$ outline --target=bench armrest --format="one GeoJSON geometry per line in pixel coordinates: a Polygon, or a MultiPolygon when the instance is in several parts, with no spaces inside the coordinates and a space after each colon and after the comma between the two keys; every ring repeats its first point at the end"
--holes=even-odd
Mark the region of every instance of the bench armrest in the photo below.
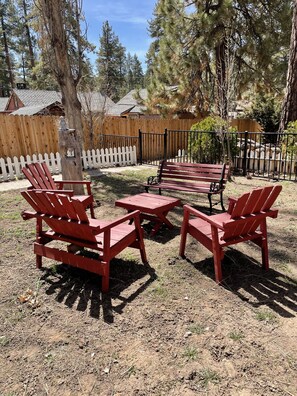
{"type": "Polygon", "coordinates": [[[218,182],[211,182],[210,185],[210,192],[218,192],[222,190],[223,188],[222,182],[220,181],[218,182]]]}
{"type": "Polygon", "coordinates": [[[156,185],[160,183],[160,177],[158,176],[149,176],[147,180],[147,184],[150,185],[156,185]]]}
{"type": "Polygon", "coordinates": [[[184,205],[184,213],[187,213],[199,218],[216,227],[223,230],[224,228],[223,224],[216,221],[212,219],[212,216],[208,216],[201,212],[196,209],[195,209],[188,205],[184,205]]]}

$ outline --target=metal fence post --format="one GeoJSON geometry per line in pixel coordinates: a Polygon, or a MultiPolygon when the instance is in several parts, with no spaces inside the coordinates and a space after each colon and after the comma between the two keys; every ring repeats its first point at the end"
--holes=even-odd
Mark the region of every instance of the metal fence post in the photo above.
{"type": "Polygon", "coordinates": [[[248,136],[248,131],[245,131],[244,134],[244,147],[243,164],[243,176],[246,176],[247,174],[247,152],[248,136]]]}
{"type": "Polygon", "coordinates": [[[142,138],[142,132],[139,128],[139,161],[141,166],[143,163],[143,155],[142,148],[143,150],[142,143],[143,145],[142,138]]]}
{"type": "Polygon", "coordinates": [[[167,139],[168,135],[167,133],[167,129],[165,129],[164,136],[164,159],[167,160],[167,139]]]}

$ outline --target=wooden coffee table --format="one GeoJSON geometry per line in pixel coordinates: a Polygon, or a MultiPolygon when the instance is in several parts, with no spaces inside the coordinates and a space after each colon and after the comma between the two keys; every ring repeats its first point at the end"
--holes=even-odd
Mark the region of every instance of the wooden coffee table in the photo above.
{"type": "Polygon", "coordinates": [[[151,221],[155,223],[154,227],[151,232],[152,236],[156,234],[162,225],[163,224],[167,225],[169,229],[173,228],[173,224],[166,217],[169,211],[175,207],[181,205],[180,200],[175,198],[153,194],[147,193],[143,193],[117,200],[114,205],[125,208],[129,212],[134,210],[138,210],[141,212],[140,216],[141,220],[146,219],[151,221]]]}

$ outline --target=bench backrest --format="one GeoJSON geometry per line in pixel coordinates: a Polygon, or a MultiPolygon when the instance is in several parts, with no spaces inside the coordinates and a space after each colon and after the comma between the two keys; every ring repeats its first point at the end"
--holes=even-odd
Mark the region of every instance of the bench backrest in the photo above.
{"type": "Polygon", "coordinates": [[[57,187],[46,164],[44,163],[33,163],[31,164],[27,164],[22,170],[22,171],[34,189],[53,189],[53,190],[57,189],[57,187]]]}
{"type": "Polygon", "coordinates": [[[277,185],[275,186],[270,186],[255,189],[248,193],[246,193],[239,197],[232,208],[230,215],[230,220],[224,224],[224,233],[221,239],[224,240],[228,240],[245,236],[254,233],[263,222],[267,216],[277,218],[278,210],[272,210],[271,207],[282,190],[282,186],[277,185]]]}
{"type": "Polygon", "coordinates": [[[158,174],[160,182],[168,180],[184,180],[196,182],[220,182],[223,189],[228,179],[229,166],[225,164],[204,164],[192,163],[172,162],[163,160],[160,164],[158,174]]]}
{"type": "Polygon", "coordinates": [[[22,195],[37,213],[37,217],[41,217],[55,233],[74,238],[90,241],[95,241],[95,237],[93,231],[93,227],[89,224],[90,220],[85,211],[83,204],[79,201],[64,194],[59,194],[50,192],[30,190],[20,192],[22,195]]]}

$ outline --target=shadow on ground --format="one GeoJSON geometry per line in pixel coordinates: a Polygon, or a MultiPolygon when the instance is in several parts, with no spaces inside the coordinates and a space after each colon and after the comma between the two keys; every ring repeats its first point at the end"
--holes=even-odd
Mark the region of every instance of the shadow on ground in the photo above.
{"type": "MultiPolygon", "coordinates": [[[[242,253],[231,248],[226,254],[222,263],[223,279],[222,286],[235,294],[242,300],[254,307],[267,306],[283,317],[295,317],[297,313],[297,284],[295,280],[271,268],[267,271],[264,271],[261,266],[261,263],[242,253]]],[[[212,257],[199,262],[193,262],[187,259],[196,269],[214,280],[214,266],[212,257]]]]}
{"type": "Polygon", "coordinates": [[[121,314],[125,306],[131,302],[145,290],[157,277],[153,269],[148,265],[139,264],[133,261],[128,261],[119,259],[115,259],[111,262],[110,271],[110,291],[107,293],[101,293],[101,277],[95,274],[79,269],[62,264],[56,266],[55,270],[43,268],[44,273],[40,280],[45,281],[45,292],[49,295],[55,295],[55,300],[60,303],[64,304],[71,309],[75,308],[80,311],[85,311],[89,308],[89,313],[91,317],[98,319],[102,316],[105,322],[110,323],[114,323],[114,312],[121,314]],[[124,291],[126,296],[121,296],[124,291]],[[131,287],[131,293],[127,290],[131,287]]]}

